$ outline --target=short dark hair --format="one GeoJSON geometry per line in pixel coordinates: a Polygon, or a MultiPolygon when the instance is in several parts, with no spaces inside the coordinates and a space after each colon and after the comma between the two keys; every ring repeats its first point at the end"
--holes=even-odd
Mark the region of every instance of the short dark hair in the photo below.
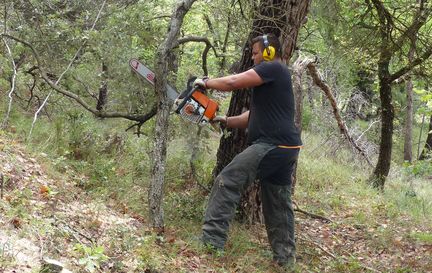
{"type": "MultiPolygon", "coordinates": [[[[274,47],[276,51],[276,55],[277,57],[281,57],[281,45],[277,36],[271,33],[267,34],[264,34],[267,35],[267,39],[269,43],[269,45],[274,47]]],[[[252,39],[250,44],[252,47],[255,43],[260,42],[261,48],[264,49],[264,38],[262,37],[265,35],[260,35],[252,39]]]]}

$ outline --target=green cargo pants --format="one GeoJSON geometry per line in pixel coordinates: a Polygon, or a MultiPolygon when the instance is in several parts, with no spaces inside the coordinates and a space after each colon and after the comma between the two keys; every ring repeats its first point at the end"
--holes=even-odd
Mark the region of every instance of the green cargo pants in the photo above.
{"type": "Polygon", "coordinates": [[[261,184],[261,193],[265,223],[269,241],[273,251],[274,259],[281,264],[291,261],[295,255],[294,224],[294,217],[291,199],[291,176],[295,162],[298,156],[298,149],[284,149],[267,143],[257,143],[250,146],[231,161],[215,179],[206,212],[203,227],[203,240],[205,244],[209,244],[218,249],[223,249],[227,238],[229,223],[234,216],[236,208],[240,200],[241,195],[250,184],[258,178],[261,184]]]}

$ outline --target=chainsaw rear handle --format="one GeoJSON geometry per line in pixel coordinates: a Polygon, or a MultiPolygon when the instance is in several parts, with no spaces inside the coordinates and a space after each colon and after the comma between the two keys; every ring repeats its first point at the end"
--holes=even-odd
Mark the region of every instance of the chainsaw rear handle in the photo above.
{"type": "Polygon", "coordinates": [[[178,114],[180,114],[180,111],[191,97],[195,91],[198,91],[203,93],[207,90],[201,88],[199,85],[195,85],[183,98],[182,95],[183,95],[182,93],[179,97],[179,99],[183,99],[182,100],[175,111],[178,114]]]}

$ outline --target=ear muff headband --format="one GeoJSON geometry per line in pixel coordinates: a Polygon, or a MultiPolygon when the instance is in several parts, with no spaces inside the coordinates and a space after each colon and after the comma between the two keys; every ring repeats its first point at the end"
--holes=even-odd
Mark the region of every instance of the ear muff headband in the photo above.
{"type": "Polygon", "coordinates": [[[263,59],[266,61],[270,61],[274,59],[276,52],[275,48],[272,46],[270,44],[268,40],[267,35],[263,35],[263,45],[264,43],[263,59]]]}

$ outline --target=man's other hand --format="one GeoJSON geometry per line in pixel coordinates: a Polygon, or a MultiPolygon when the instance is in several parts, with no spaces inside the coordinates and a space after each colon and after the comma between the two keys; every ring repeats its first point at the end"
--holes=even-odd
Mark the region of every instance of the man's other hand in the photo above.
{"type": "Polygon", "coordinates": [[[217,116],[211,120],[211,123],[215,123],[219,122],[222,126],[226,126],[227,122],[227,116],[217,116]]]}
{"type": "Polygon", "coordinates": [[[198,78],[193,82],[193,86],[198,86],[205,90],[206,88],[207,90],[207,86],[206,83],[208,79],[208,77],[203,77],[205,78],[198,78]]]}

